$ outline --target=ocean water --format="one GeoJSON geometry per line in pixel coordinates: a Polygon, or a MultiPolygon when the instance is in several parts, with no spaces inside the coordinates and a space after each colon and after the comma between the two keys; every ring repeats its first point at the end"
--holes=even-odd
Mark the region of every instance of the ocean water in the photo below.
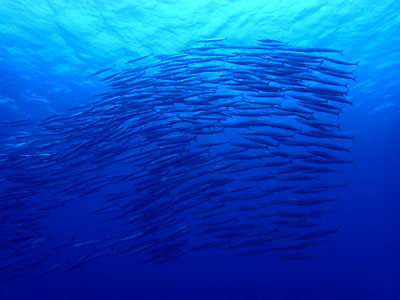
{"type": "MultiPolygon", "coordinates": [[[[360,0],[350,1],[162,1],[15,1],[1,0],[0,5],[0,125],[1,265],[0,299],[400,299],[400,229],[399,213],[400,89],[400,2],[360,0]],[[344,106],[338,116],[316,111],[321,121],[340,125],[340,132],[349,137],[355,136],[354,141],[318,136],[317,141],[348,148],[350,153],[339,153],[338,158],[353,163],[323,165],[336,168],[339,172],[312,180],[315,188],[324,184],[342,184],[346,186],[311,194],[322,199],[336,199],[310,212],[323,212],[317,217],[289,217],[291,222],[311,221],[322,225],[323,244],[293,252],[302,259],[284,259],[291,253],[281,249],[304,241],[321,241],[307,236],[313,229],[284,229],[261,238],[278,237],[262,247],[238,248],[242,240],[228,239],[226,245],[197,251],[192,249],[210,240],[199,224],[233,218],[241,221],[234,226],[246,224],[251,213],[244,208],[267,203],[265,213],[274,218],[283,213],[310,213],[309,208],[292,205],[272,206],[271,201],[280,199],[301,200],[303,196],[288,192],[267,194],[264,200],[252,199],[253,194],[233,194],[228,190],[243,186],[250,177],[265,174],[259,167],[262,159],[248,173],[211,173],[218,167],[228,167],[224,171],[251,165],[255,159],[232,160],[238,165],[228,166],[232,156],[209,162],[202,186],[190,181],[199,164],[205,165],[199,144],[225,140],[219,151],[235,150],[237,124],[232,125],[242,106],[233,106],[222,112],[200,111],[210,119],[223,116],[218,126],[206,130],[225,128],[215,139],[207,135],[184,143],[184,150],[159,154],[152,143],[140,146],[130,145],[121,157],[117,152],[127,146],[125,136],[108,135],[114,124],[132,112],[150,111],[141,99],[125,105],[118,96],[108,98],[111,102],[82,117],[78,113],[90,108],[93,101],[105,101],[93,95],[110,91],[102,77],[166,60],[172,67],[165,74],[173,73],[174,63],[161,55],[189,54],[183,59],[189,59],[196,55],[181,50],[216,44],[196,41],[214,38],[225,38],[216,47],[220,55],[231,54],[237,64],[233,67],[224,59],[216,59],[225,77],[235,73],[237,86],[253,86],[252,91],[231,92],[239,102],[257,92],[253,83],[245,83],[256,75],[244,72],[257,50],[244,48],[259,45],[259,39],[279,40],[290,48],[283,53],[309,54],[350,62],[356,65],[325,64],[350,73],[356,79],[330,78],[347,85],[345,99],[353,104],[344,106]],[[158,251],[128,256],[116,245],[109,244],[117,239],[134,240],[153,225],[162,224],[163,215],[175,217],[171,231],[153,232],[145,236],[157,240],[148,251],[158,251]],[[180,193],[168,193],[169,182],[183,187],[195,201],[207,201],[192,210],[184,209],[178,214],[179,205],[193,203],[186,199],[176,202],[180,193]],[[93,212],[104,207],[124,213],[130,203],[149,204],[147,211],[134,206],[128,215],[105,221],[116,216],[93,212]],[[243,198],[239,203],[218,205],[224,194],[243,198]],[[214,183],[224,186],[224,179],[229,179],[228,187],[210,195],[205,192],[214,183]],[[343,53],[298,52],[294,49],[337,49],[343,53]],[[246,249],[269,249],[260,255],[236,255],[246,249]],[[63,117],[47,127],[42,121],[55,115],[63,117]],[[136,218],[145,218],[139,231],[133,231],[136,218]],[[80,259],[94,254],[100,256],[79,266],[80,259]],[[293,234],[287,245],[279,239],[280,234],[293,234]],[[138,185],[152,195],[139,198],[138,185]],[[183,174],[169,172],[178,165],[185,170],[183,174]],[[200,153],[197,161],[187,158],[190,153],[200,153]],[[147,55],[151,56],[129,64],[124,62],[147,55]],[[156,168],[167,163],[168,172],[164,173],[156,168]],[[113,68],[97,76],[88,76],[109,67],[113,68]],[[14,126],[16,120],[27,120],[24,126],[14,126]],[[223,48],[220,44],[238,46],[234,49],[223,48]],[[208,218],[207,214],[221,212],[225,213],[208,218]],[[154,261],[163,263],[145,262],[159,253],[154,261]],[[131,176],[120,184],[122,176],[131,176]],[[39,159],[51,155],[53,160],[39,159]],[[137,168],[136,161],[145,162],[137,168]],[[144,176],[149,169],[152,177],[144,176]]],[[[203,94],[195,96],[172,121],[190,120],[170,136],[162,138],[163,145],[181,145],[178,134],[199,125],[196,100],[203,99],[203,94]]],[[[149,142],[175,127],[157,118],[156,123],[135,123],[149,142]]],[[[221,77],[208,86],[207,94],[219,95],[228,93],[221,77]]],[[[268,122],[294,126],[292,113],[287,110],[288,116],[268,115],[268,122]]],[[[266,181],[256,181],[250,192],[270,191],[277,186],[266,181]]],[[[189,82],[199,78],[194,67],[187,67],[192,73],[187,87],[178,89],[180,97],[196,85],[189,82]]],[[[163,113],[172,114],[179,96],[170,94],[162,101],[172,101],[163,113]]],[[[285,87],[278,92],[286,95],[275,99],[298,103],[287,95],[297,92],[285,87]]],[[[291,166],[298,161],[292,157],[274,157],[272,163],[283,162],[291,166]]],[[[264,78],[294,79],[290,73],[271,73],[264,78]]],[[[240,134],[260,130],[254,124],[240,127],[240,134]]],[[[299,153],[284,145],[268,150],[299,153]]],[[[137,81],[145,75],[154,78],[164,72],[144,73],[140,70],[137,81]]],[[[285,165],[269,167],[269,174],[286,169],[285,165]]],[[[297,180],[291,190],[301,189],[308,184],[297,180]]],[[[270,218],[265,218],[265,230],[275,229],[270,218]]],[[[281,64],[283,59],[280,54],[267,61],[281,64]]],[[[265,119],[255,116],[243,122],[257,122],[265,119]]],[[[261,109],[263,113],[282,111],[271,105],[271,110],[261,109]]],[[[161,89],[151,90],[151,95],[162,95],[161,89]]],[[[247,238],[257,230],[245,229],[247,238]]],[[[123,130],[134,135],[128,124],[123,130]]],[[[213,148],[206,155],[221,153],[213,148]]],[[[307,129],[299,127],[295,137],[307,129]]],[[[271,46],[267,53],[280,52],[271,46]]],[[[314,63],[312,70],[322,65],[314,63]]],[[[324,72],[317,77],[326,79],[324,72]]],[[[158,102],[150,102],[152,109],[158,102]]]]}

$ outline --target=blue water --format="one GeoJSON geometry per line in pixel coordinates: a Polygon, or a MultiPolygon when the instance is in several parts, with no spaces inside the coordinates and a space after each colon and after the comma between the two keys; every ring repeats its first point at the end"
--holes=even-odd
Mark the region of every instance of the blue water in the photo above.
{"type": "MultiPolygon", "coordinates": [[[[329,244],[319,248],[317,260],[281,261],[272,256],[236,257],[225,251],[213,250],[190,252],[170,263],[158,265],[144,263],[143,256],[106,256],[70,272],[58,270],[41,279],[35,279],[27,275],[0,285],[0,299],[265,299],[400,299],[400,221],[399,217],[400,123],[400,2],[386,0],[322,1],[188,1],[69,1],[18,1],[1,0],[0,5],[0,120],[30,119],[37,122],[47,117],[90,102],[93,95],[103,90],[105,86],[89,74],[110,66],[119,66],[130,59],[149,54],[174,54],[183,49],[192,47],[198,39],[221,37],[236,45],[254,45],[258,39],[267,38],[279,40],[297,47],[339,48],[347,61],[359,62],[354,72],[357,81],[351,84],[348,98],[355,104],[346,108],[340,118],[341,130],[356,133],[355,143],[351,144],[354,165],[344,167],[340,179],[348,184],[340,193],[341,201],[326,222],[341,225],[341,230],[329,244]]],[[[53,236],[64,240],[76,231],[86,237],[112,234],[118,227],[87,216],[86,211],[96,206],[96,196],[91,195],[55,211],[42,222],[53,236]]]]}

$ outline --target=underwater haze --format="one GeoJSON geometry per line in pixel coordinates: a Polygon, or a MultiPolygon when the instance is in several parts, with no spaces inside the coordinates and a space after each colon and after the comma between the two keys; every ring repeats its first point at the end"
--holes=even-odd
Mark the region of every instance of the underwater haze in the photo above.
{"type": "Polygon", "coordinates": [[[278,0],[266,1],[152,1],[58,0],[16,1],[0,0],[0,277],[0,299],[336,299],[400,299],[400,203],[400,158],[400,2],[395,0],[309,1],[278,0]]]}

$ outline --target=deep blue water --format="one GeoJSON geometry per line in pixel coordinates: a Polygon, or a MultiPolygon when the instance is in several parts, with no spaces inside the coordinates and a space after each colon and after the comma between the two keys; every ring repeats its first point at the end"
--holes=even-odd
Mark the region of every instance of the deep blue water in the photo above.
{"type": "MultiPolygon", "coordinates": [[[[332,182],[345,182],[347,187],[339,191],[340,202],[334,205],[334,213],[320,217],[318,222],[342,228],[330,242],[318,248],[315,259],[283,261],[268,253],[260,256],[237,257],[231,252],[220,249],[190,252],[166,264],[145,263],[143,255],[127,257],[117,255],[105,256],[72,271],[59,269],[40,279],[34,277],[36,270],[0,285],[0,299],[400,299],[400,222],[398,216],[400,209],[399,173],[400,163],[400,78],[397,74],[400,66],[400,2],[385,0],[379,2],[367,0],[343,1],[333,0],[323,5],[320,1],[201,1],[148,1],[144,3],[129,1],[12,1],[2,0],[0,4],[0,38],[2,46],[0,52],[0,119],[6,121],[30,119],[36,124],[50,116],[93,101],[92,95],[105,91],[105,86],[95,77],[89,77],[90,73],[112,66],[118,70],[128,60],[145,55],[175,54],[184,49],[193,47],[198,39],[225,38],[228,44],[247,46],[254,45],[262,38],[279,40],[295,47],[331,48],[343,50],[343,55],[334,57],[358,63],[354,70],[355,81],[350,81],[348,98],[354,106],[346,106],[338,121],[342,130],[356,135],[355,142],[350,144],[354,164],[339,167],[342,172],[331,177],[332,182]]],[[[99,206],[97,193],[81,196],[60,208],[56,208],[42,218],[40,225],[56,244],[65,241],[76,231],[81,238],[94,239],[119,233],[119,222],[107,222],[86,213],[99,206]]],[[[87,250],[65,249],[51,252],[61,260],[76,261],[87,250]]],[[[17,129],[1,127],[2,137],[17,136],[17,129]]],[[[1,155],[8,154],[7,141],[2,141],[1,155]]],[[[2,167],[2,178],[10,171],[2,167]]],[[[33,125],[20,130],[35,130],[33,125]]],[[[46,196],[40,196],[39,201],[46,201],[46,196]]],[[[4,267],[0,274],[11,271],[4,267]]],[[[37,251],[46,256],[46,249],[37,251]]],[[[9,183],[3,182],[2,189],[9,183]]]]}

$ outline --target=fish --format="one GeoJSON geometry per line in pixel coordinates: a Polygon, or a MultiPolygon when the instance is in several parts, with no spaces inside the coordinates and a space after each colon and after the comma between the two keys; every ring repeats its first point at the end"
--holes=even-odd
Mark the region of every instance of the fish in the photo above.
{"type": "Polygon", "coordinates": [[[226,40],[225,38],[211,38],[207,39],[199,40],[196,42],[201,43],[209,43],[220,42],[226,40]]]}
{"type": "Polygon", "coordinates": [[[138,58],[133,59],[126,62],[126,64],[134,63],[142,60],[152,55],[150,54],[148,55],[142,56],[138,58]]]}
{"type": "Polygon", "coordinates": [[[107,71],[111,69],[112,69],[112,67],[108,67],[108,68],[103,69],[90,74],[89,77],[92,77],[98,75],[107,71]]]}
{"type": "Polygon", "coordinates": [[[107,256],[125,256],[140,255],[145,262],[159,264],[172,262],[192,250],[219,249],[238,256],[277,255],[277,259],[294,260],[313,258],[314,252],[285,255],[289,251],[312,250],[323,240],[334,238],[334,230],[325,230],[323,215],[334,212],[340,197],[336,197],[343,185],[338,176],[330,177],[331,172],[340,175],[341,165],[354,163],[352,147],[356,135],[341,130],[341,119],[349,105],[355,64],[336,59],[342,51],[337,49],[297,47],[277,40],[258,38],[256,45],[234,45],[224,38],[199,40],[189,48],[175,53],[134,57],[121,66],[114,66],[92,73],[90,77],[101,74],[102,89],[82,104],[64,112],[38,120],[2,121],[2,146],[0,152],[0,233],[0,282],[7,282],[31,272],[44,276],[57,270],[74,271],[89,262],[107,256]],[[93,199],[87,213],[105,226],[107,230],[86,236],[79,229],[64,236],[54,236],[43,230],[46,218],[87,197],[93,199]],[[79,259],[69,257],[72,249],[79,259]]]}

